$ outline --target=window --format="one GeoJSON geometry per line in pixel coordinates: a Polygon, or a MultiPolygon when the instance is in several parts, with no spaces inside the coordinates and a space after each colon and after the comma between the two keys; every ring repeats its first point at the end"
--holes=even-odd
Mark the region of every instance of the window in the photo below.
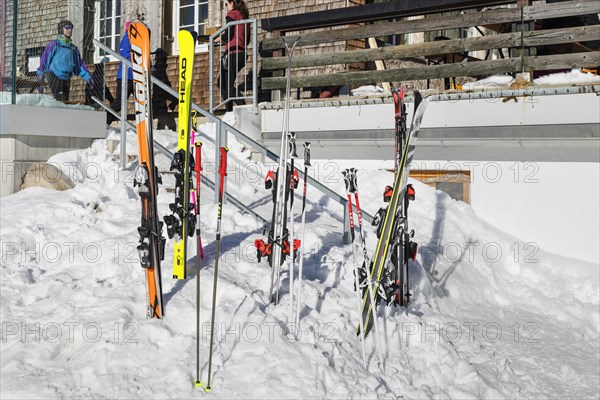
{"type": "Polygon", "coordinates": [[[451,198],[465,202],[470,204],[470,184],[471,178],[470,171],[456,170],[411,170],[409,176],[437,189],[446,192],[451,198]]]}
{"type": "MultiPolygon", "coordinates": [[[[118,52],[121,35],[121,0],[100,0],[96,2],[95,35],[96,39],[117,52],[118,52]]],[[[106,53],[97,48],[96,49],[94,54],[95,56],[95,61],[99,61],[106,53]]]]}
{"type": "Polygon", "coordinates": [[[40,64],[41,55],[46,47],[43,46],[39,47],[34,47],[25,49],[26,62],[25,67],[25,71],[24,71],[27,76],[34,76],[37,74],[37,70],[40,64]]]}
{"type": "MultiPolygon", "coordinates": [[[[207,0],[174,0],[174,34],[176,51],[178,52],[177,33],[180,30],[187,30],[194,31],[200,35],[204,35],[205,31],[208,26],[209,10],[207,0]]],[[[202,49],[207,50],[207,45],[198,45],[195,47],[199,50],[202,49]]]]}

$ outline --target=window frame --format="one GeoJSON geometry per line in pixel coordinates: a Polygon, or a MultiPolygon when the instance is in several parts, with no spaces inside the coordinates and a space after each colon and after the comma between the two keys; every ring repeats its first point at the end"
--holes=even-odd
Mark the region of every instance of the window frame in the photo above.
{"type": "Polygon", "coordinates": [[[450,197],[456,200],[471,204],[471,191],[470,184],[472,181],[471,171],[467,170],[452,170],[425,169],[421,170],[411,170],[408,176],[419,181],[444,192],[450,195],[450,197]],[[441,189],[438,189],[438,183],[453,183],[462,185],[462,199],[456,199],[449,193],[441,189]]]}
{"type": "MultiPolygon", "coordinates": [[[[172,15],[173,31],[173,54],[175,55],[179,54],[178,33],[180,29],[180,9],[183,7],[194,7],[194,16],[193,29],[198,32],[198,26],[205,26],[205,30],[208,28],[210,19],[210,0],[194,0],[194,5],[181,6],[181,0],[173,0],[173,11],[172,15]],[[206,6],[206,13],[207,17],[206,22],[200,23],[200,7],[204,5],[206,6]]],[[[195,52],[208,52],[208,43],[202,43],[196,42],[195,48],[195,52]]]]}
{"type": "MultiPolygon", "coordinates": [[[[103,43],[108,47],[119,53],[119,45],[122,38],[121,26],[122,14],[122,4],[123,0],[105,0],[101,1],[95,0],[94,37],[99,41],[103,43]],[[101,27],[107,20],[111,21],[112,34],[103,36],[100,35],[101,27]],[[101,18],[102,12],[101,7],[106,7],[109,1],[112,6],[110,17],[107,14],[105,18],[101,18]],[[104,40],[109,37],[110,39],[108,43],[104,40]]],[[[94,48],[94,62],[97,63],[101,61],[104,57],[108,57],[110,61],[116,61],[116,58],[109,54],[101,54],[102,51],[97,47],[94,48]]]]}

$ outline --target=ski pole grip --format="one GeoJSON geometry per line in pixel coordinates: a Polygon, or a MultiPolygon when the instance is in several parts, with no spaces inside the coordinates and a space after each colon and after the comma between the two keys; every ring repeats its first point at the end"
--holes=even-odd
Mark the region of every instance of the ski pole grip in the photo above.
{"type": "Polygon", "coordinates": [[[311,142],[305,142],[304,145],[304,163],[306,166],[310,166],[311,165],[310,161],[311,157],[310,152],[310,148],[311,142]]]}
{"type": "Polygon", "coordinates": [[[195,142],[195,164],[194,171],[198,173],[202,171],[201,160],[201,151],[202,143],[198,141],[199,142],[195,142]]]}
{"type": "Polygon", "coordinates": [[[197,124],[197,112],[196,110],[192,110],[191,114],[192,116],[192,124],[193,130],[196,130],[197,124]]]}
{"type": "Polygon", "coordinates": [[[227,167],[227,153],[229,149],[226,147],[221,147],[220,150],[220,160],[219,175],[223,176],[227,175],[226,171],[227,167]]]}

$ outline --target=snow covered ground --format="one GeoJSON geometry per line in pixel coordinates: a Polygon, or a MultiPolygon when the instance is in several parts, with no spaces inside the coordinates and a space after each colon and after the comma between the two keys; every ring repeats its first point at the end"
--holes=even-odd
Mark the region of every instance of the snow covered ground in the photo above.
{"type": "MultiPolygon", "coordinates": [[[[8,398],[316,398],[597,398],[600,391],[599,266],[552,255],[528,245],[482,221],[469,206],[416,181],[417,200],[410,207],[410,222],[420,246],[416,262],[409,267],[413,301],[409,308],[378,308],[384,363],[379,366],[373,330],[367,338],[368,368],[363,368],[360,343],[354,333],[358,320],[358,307],[353,285],[351,246],[341,245],[343,207],[309,188],[300,337],[296,340],[286,335],[289,297],[287,272],[282,274],[282,301],[278,306],[266,305],[271,273],[265,262],[256,263],[253,241],[262,237],[262,223],[226,203],[223,213],[224,252],[220,265],[213,389],[208,395],[195,389],[195,255],[191,250],[188,281],[171,280],[172,243],[168,243],[163,268],[165,320],[145,320],[145,279],[135,251],[140,214],[140,198],[131,185],[135,164],[122,171],[106,149],[106,140],[99,140],[86,150],[60,154],[50,159],[76,182],[76,188],[61,193],[34,187],[0,199],[1,227],[1,398],[8,398]]],[[[231,138],[227,190],[268,218],[271,211],[270,195],[262,187],[267,166],[249,162],[249,152],[231,138]]],[[[201,212],[205,259],[201,260],[202,375],[206,383],[211,298],[215,248],[216,208],[213,191],[204,189],[201,212]]],[[[382,188],[393,180],[391,173],[375,169],[358,171],[361,205],[372,215],[381,205],[382,188]]],[[[321,162],[311,174],[341,194],[344,190],[338,164],[321,162]]],[[[214,171],[214,146],[206,140],[203,151],[205,174],[214,171]]],[[[175,132],[158,131],[155,138],[171,149],[176,145],[175,132]]],[[[160,215],[166,215],[174,194],[162,190],[159,196],[160,215]]],[[[376,245],[374,228],[368,225],[366,229],[370,252],[376,245]]],[[[168,170],[169,160],[160,154],[157,158],[162,170],[168,170]]],[[[133,132],[128,145],[131,152],[137,151],[133,132]]],[[[211,137],[213,127],[205,125],[203,130],[211,137]]],[[[173,183],[165,176],[165,187],[173,183]]]]}
{"type": "MultiPolygon", "coordinates": [[[[29,93],[27,94],[16,94],[16,105],[24,105],[40,107],[63,108],[86,110],[94,110],[93,107],[81,104],[66,104],[60,101],[57,101],[52,95],[48,94],[29,93]]],[[[2,91],[0,94],[0,105],[11,104],[11,92],[2,91]]]]}

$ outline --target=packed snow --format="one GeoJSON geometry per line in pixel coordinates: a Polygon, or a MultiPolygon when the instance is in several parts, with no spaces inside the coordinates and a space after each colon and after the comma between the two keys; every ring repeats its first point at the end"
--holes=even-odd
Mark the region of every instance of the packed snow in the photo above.
{"type": "MultiPolygon", "coordinates": [[[[359,338],[354,333],[359,317],[354,285],[351,245],[342,245],[343,207],[311,187],[308,191],[300,336],[296,339],[287,333],[289,295],[287,267],[283,267],[280,305],[267,304],[271,272],[265,261],[256,263],[253,241],[264,237],[262,222],[227,203],[223,211],[223,250],[218,279],[217,332],[214,352],[213,391],[207,394],[195,387],[195,278],[201,280],[201,373],[206,383],[217,208],[213,192],[202,185],[201,213],[204,254],[199,278],[195,273],[195,237],[189,240],[188,280],[171,280],[173,245],[169,240],[162,266],[166,318],[162,320],[145,319],[145,278],[136,253],[141,200],[132,185],[135,161],[121,171],[103,140],[97,140],[88,149],[60,154],[50,159],[76,183],[75,189],[59,192],[34,187],[0,199],[1,235],[2,398],[175,398],[484,398],[596,398],[600,391],[599,266],[561,257],[530,246],[482,221],[469,206],[414,180],[417,198],[409,208],[409,220],[420,248],[415,262],[410,265],[411,304],[407,308],[379,306],[378,315],[384,362],[378,360],[374,330],[367,337],[368,366],[363,368],[359,338]]],[[[269,220],[271,213],[271,196],[263,187],[264,173],[274,165],[251,161],[249,150],[230,136],[227,191],[269,220]]],[[[359,169],[358,180],[362,207],[372,215],[382,206],[381,195],[384,186],[391,183],[393,175],[383,169],[359,169]]],[[[345,191],[340,168],[335,162],[316,160],[310,174],[342,195],[345,191]]],[[[204,174],[214,179],[214,125],[202,125],[204,174]]],[[[173,186],[172,177],[165,175],[159,198],[160,215],[167,215],[174,195],[164,189],[173,186]]],[[[176,133],[157,130],[154,138],[172,150],[176,147],[176,133]]],[[[369,255],[376,245],[375,227],[365,225],[369,255]]],[[[170,160],[164,155],[155,156],[162,171],[169,171],[170,160]]],[[[137,152],[135,133],[128,132],[128,152],[137,152]]],[[[295,204],[298,215],[301,202],[298,192],[295,204]]]]}
{"type": "Polygon", "coordinates": [[[352,95],[355,96],[378,95],[384,93],[385,91],[382,87],[378,86],[370,85],[365,85],[367,86],[362,86],[358,88],[351,90],[352,95]]]}
{"type": "MultiPolygon", "coordinates": [[[[600,84],[600,77],[590,72],[583,72],[580,68],[575,68],[570,71],[554,73],[542,76],[533,80],[533,85],[543,86],[556,85],[591,84],[600,84]]],[[[492,76],[476,81],[463,84],[462,90],[496,90],[509,88],[510,84],[516,81],[511,75],[492,75],[492,76]]]]}
{"type": "Polygon", "coordinates": [[[465,90],[483,90],[481,89],[490,90],[497,89],[508,88],[510,84],[515,79],[510,75],[493,75],[491,76],[477,81],[471,82],[467,82],[463,84],[462,89],[465,90]]]}
{"type": "Polygon", "coordinates": [[[583,72],[581,69],[577,68],[570,71],[551,74],[542,76],[534,80],[533,82],[538,85],[548,85],[571,84],[600,84],[600,76],[594,74],[590,72],[583,72]]]}
{"type": "MultiPolygon", "coordinates": [[[[66,104],[57,100],[50,94],[29,93],[25,94],[18,93],[16,96],[16,103],[14,104],[21,105],[57,108],[65,108],[85,110],[94,110],[94,108],[90,106],[82,104],[66,104]]],[[[12,98],[11,92],[4,92],[0,92],[0,104],[11,104],[12,98]]]]}

